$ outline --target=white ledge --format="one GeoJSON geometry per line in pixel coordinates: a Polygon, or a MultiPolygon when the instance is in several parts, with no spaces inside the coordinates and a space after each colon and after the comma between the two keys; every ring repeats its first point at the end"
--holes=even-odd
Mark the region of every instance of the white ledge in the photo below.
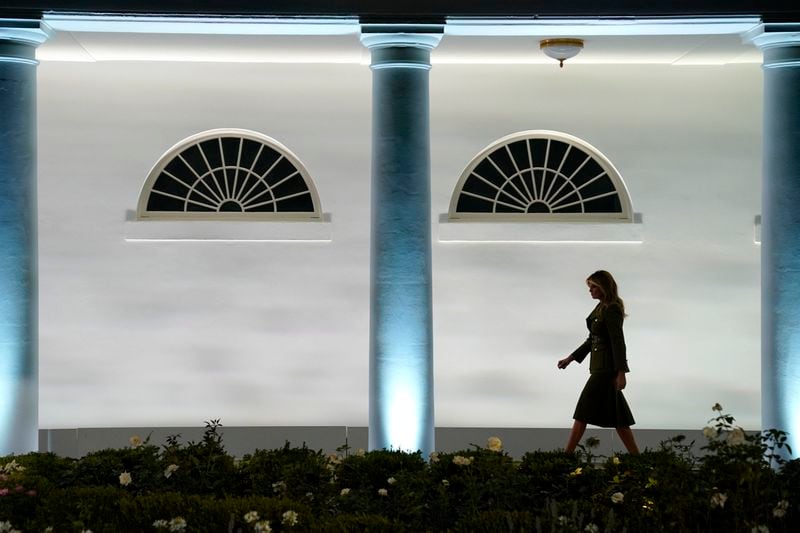
{"type": "Polygon", "coordinates": [[[188,221],[156,220],[126,220],[124,228],[124,237],[126,242],[332,242],[332,224],[328,216],[319,221],[206,221],[202,220],[188,221]]]}
{"type": "Polygon", "coordinates": [[[554,244],[563,243],[578,244],[582,243],[633,244],[643,243],[643,225],[641,221],[641,215],[637,213],[634,222],[514,222],[500,221],[496,222],[456,221],[447,220],[447,215],[442,215],[438,224],[439,242],[490,242],[499,243],[506,242],[554,244]]]}
{"type": "Polygon", "coordinates": [[[115,33],[188,34],[213,35],[342,35],[359,34],[361,27],[357,17],[331,17],[327,18],[297,17],[257,17],[151,16],[127,15],[101,15],[45,13],[43,19],[46,25],[57,31],[115,33]]]}
{"type": "Polygon", "coordinates": [[[577,36],[651,36],[674,35],[711,35],[740,34],[760,25],[761,19],[756,16],[742,16],[738,17],[675,17],[613,18],[593,17],[581,18],[577,17],[541,19],[532,17],[511,19],[489,18],[448,17],[444,33],[451,35],[476,36],[572,37],[577,36]]]}

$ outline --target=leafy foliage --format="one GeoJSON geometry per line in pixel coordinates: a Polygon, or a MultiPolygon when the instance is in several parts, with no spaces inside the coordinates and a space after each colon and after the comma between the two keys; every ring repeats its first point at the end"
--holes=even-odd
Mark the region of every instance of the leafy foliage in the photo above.
{"type": "Polygon", "coordinates": [[[92,531],[96,533],[127,531],[247,532],[264,531],[379,532],[425,531],[647,532],[787,532],[800,530],[800,459],[789,460],[786,433],[776,430],[746,434],[719,405],[704,432],[708,439],[699,455],[681,435],[639,455],[594,456],[595,443],[587,440],[577,453],[535,451],[515,460],[502,450],[496,438],[490,446],[434,455],[427,460],[418,453],[340,449],[341,453],[328,456],[304,446],[255,451],[238,461],[225,451],[218,419],[208,421],[202,441],[181,444],[179,435],[169,437],[162,448],[132,437],[130,447],[97,451],[77,460],[42,452],[0,459],[0,528],[28,531],[92,531]]]}

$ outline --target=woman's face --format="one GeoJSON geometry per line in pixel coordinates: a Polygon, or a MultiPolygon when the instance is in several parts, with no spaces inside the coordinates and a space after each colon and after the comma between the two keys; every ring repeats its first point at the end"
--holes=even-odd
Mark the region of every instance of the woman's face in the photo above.
{"type": "Polygon", "coordinates": [[[594,299],[601,300],[603,296],[603,292],[601,288],[596,284],[590,281],[587,282],[587,283],[591,297],[594,299]]]}

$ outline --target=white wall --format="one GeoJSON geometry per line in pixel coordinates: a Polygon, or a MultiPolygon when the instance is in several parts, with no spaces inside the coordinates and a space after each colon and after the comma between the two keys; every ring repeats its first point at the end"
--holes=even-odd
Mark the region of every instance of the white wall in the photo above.
{"type": "Polygon", "coordinates": [[[435,290],[438,414],[454,424],[485,424],[496,418],[509,425],[569,425],[574,403],[588,369],[555,370],[555,361],[573,349],[584,337],[584,318],[593,307],[582,280],[598,267],[616,274],[629,316],[626,322],[630,364],[629,399],[641,427],[695,427],[711,416],[710,406],[718,400],[750,428],[760,425],[760,377],[759,247],[753,243],[753,220],[760,207],[760,140],[761,76],[759,67],[577,66],[563,69],[518,67],[440,68],[433,72],[434,194],[437,212],[445,212],[452,182],[444,176],[458,176],[467,160],[492,139],[517,130],[536,128],[562,130],[590,142],[610,158],[625,179],[636,210],[643,215],[642,245],[441,244],[435,248],[436,281],[435,290]]]}
{"type": "MultiPolygon", "coordinates": [[[[195,425],[220,416],[226,425],[366,425],[368,392],[370,71],[366,66],[139,62],[42,63],[39,72],[40,427],[165,426],[195,425]],[[332,221],[331,243],[134,243],[123,240],[126,210],[135,209],[140,188],[153,163],[173,144],[196,132],[217,127],[249,128],[271,136],[293,150],[309,169],[332,221]]],[[[702,67],[579,65],[436,65],[431,74],[433,235],[462,169],[477,152],[497,138],[522,129],[553,129],[576,135],[600,149],[618,168],[643,219],[641,244],[434,243],[434,295],[436,426],[562,427],[570,424],[574,403],[588,371],[585,365],[558,372],[554,363],[585,339],[584,318],[593,307],[582,280],[593,270],[604,267],[616,275],[629,312],[626,328],[631,369],[628,396],[640,428],[689,428],[702,426],[718,400],[748,428],[760,425],[759,248],[753,242],[753,219],[760,209],[761,70],[758,65],[702,67]]]]}

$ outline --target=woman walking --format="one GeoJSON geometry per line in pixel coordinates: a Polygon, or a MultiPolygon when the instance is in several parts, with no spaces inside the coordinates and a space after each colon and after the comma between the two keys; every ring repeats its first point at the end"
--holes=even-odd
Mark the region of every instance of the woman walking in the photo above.
{"type": "Polygon", "coordinates": [[[617,285],[612,275],[607,271],[599,270],[590,275],[586,281],[591,297],[600,301],[586,320],[590,334],[586,341],[567,357],[558,361],[558,369],[564,369],[573,361],[581,363],[590,352],[590,376],[580,396],[573,416],[574,420],[565,451],[572,454],[583,435],[588,424],[604,427],[614,427],[629,453],[633,454],[640,453],[630,426],[634,425],[634,419],[622,392],[626,385],[626,374],[629,370],[626,357],[626,349],[623,332],[624,304],[617,292],[617,285]]]}

